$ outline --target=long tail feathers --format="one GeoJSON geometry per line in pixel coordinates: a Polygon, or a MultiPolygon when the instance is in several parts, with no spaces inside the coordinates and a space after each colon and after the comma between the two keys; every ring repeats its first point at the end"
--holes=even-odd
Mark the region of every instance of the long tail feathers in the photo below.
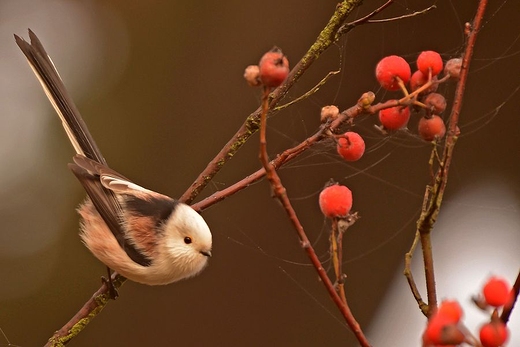
{"type": "Polygon", "coordinates": [[[14,34],[16,42],[26,57],[30,65],[41,84],[48,98],[60,117],[64,128],[76,152],[100,163],[106,166],[106,162],[92,137],[77,108],[66,89],[64,84],[58,72],[37,36],[29,29],[30,44],[20,37],[14,34]]]}

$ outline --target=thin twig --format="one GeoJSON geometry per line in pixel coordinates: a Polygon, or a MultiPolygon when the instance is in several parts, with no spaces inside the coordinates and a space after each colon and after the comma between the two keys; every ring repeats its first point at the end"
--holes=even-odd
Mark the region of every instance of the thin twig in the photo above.
{"type": "Polygon", "coordinates": [[[436,7],[438,6],[434,5],[429,6],[429,7],[419,11],[415,11],[415,12],[395,17],[383,19],[373,19],[368,21],[368,23],[384,23],[409,18],[424,14],[429,11],[438,8],[436,7]]]}
{"type": "Polygon", "coordinates": [[[511,296],[512,296],[512,300],[505,305],[502,312],[500,316],[500,318],[506,325],[509,320],[509,318],[515,305],[517,300],[520,293],[520,270],[513,286],[511,296]]]}
{"type": "Polygon", "coordinates": [[[341,27],[338,31],[338,35],[343,35],[347,33],[355,27],[369,22],[369,20],[389,6],[395,2],[392,0],[388,0],[387,2],[367,15],[352,22],[348,23],[347,23],[341,27]]]}
{"type": "Polygon", "coordinates": [[[363,332],[359,324],[355,319],[351,312],[347,302],[343,302],[335,289],[312,246],[305,232],[287,195],[285,187],[283,186],[280,178],[277,173],[275,168],[270,164],[267,153],[266,128],[267,115],[269,107],[269,90],[264,87],[261,110],[262,109],[260,121],[261,126],[260,131],[260,145],[259,158],[266,172],[266,178],[268,179],[274,194],[279,200],[284,208],[290,220],[297,232],[302,247],[305,251],[316,270],[329,295],[344,317],[347,324],[358,340],[362,347],[369,347],[370,345],[363,332]]]}
{"type": "Polygon", "coordinates": [[[332,224],[330,238],[330,251],[332,259],[335,274],[336,278],[335,288],[343,303],[346,305],[347,301],[344,289],[344,276],[342,268],[342,259],[343,249],[342,244],[343,236],[343,232],[339,230],[338,224],[339,220],[335,217],[332,221],[332,224]]]}
{"type": "Polygon", "coordinates": [[[405,255],[405,264],[403,273],[407,280],[409,286],[413,295],[419,306],[419,307],[424,315],[428,315],[428,306],[423,300],[415,282],[411,268],[411,262],[416,248],[420,240],[420,236],[418,232],[416,232],[412,245],[409,251],[405,255]]]}
{"type": "Polygon", "coordinates": [[[274,108],[274,111],[279,111],[307,98],[318,91],[323,85],[325,85],[329,78],[341,72],[338,70],[336,71],[331,71],[320,81],[312,88],[304,94],[294,99],[289,102],[274,108]]]}

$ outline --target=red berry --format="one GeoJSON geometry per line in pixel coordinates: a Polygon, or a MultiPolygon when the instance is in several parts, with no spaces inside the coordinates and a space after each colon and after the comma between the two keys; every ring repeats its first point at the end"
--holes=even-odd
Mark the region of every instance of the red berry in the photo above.
{"type": "Polygon", "coordinates": [[[261,59],[259,63],[259,77],[264,86],[269,87],[276,87],[280,85],[287,77],[289,72],[289,64],[287,59],[279,48],[275,47],[270,51],[264,54],[261,59]]]}
{"type": "Polygon", "coordinates": [[[447,104],[446,100],[443,95],[436,93],[431,93],[426,96],[426,97],[423,102],[433,114],[441,114],[446,108],[447,104]]]}
{"type": "Polygon", "coordinates": [[[362,137],[358,133],[354,132],[346,132],[343,136],[338,139],[337,150],[338,154],[342,156],[346,161],[356,161],[360,159],[363,155],[365,150],[365,143],[362,137]]]}
{"type": "Polygon", "coordinates": [[[509,284],[505,279],[498,277],[494,276],[489,279],[486,283],[483,288],[483,294],[486,301],[489,305],[497,307],[502,306],[507,303],[511,296],[511,288],[509,284]]]}
{"type": "Polygon", "coordinates": [[[396,106],[379,111],[379,119],[384,128],[388,130],[397,130],[403,127],[407,124],[410,117],[410,110],[408,107],[396,106]]]}
{"type": "MultiPolygon", "coordinates": [[[[428,82],[428,77],[424,75],[421,71],[417,70],[412,75],[410,79],[410,90],[413,92],[421,87],[428,82]]],[[[437,83],[433,83],[430,87],[420,93],[420,95],[424,95],[429,93],[434,92],[437,90],[439,84],[437,83]]],[[[431,81],[437,81],[437,77],[433,77],[431,81]]]]}
{"type": "Polygon", "coordinates": [[[463,313],[462,309],[458,301],[454,300],[444,300],[439,306],[438,310],[436,314],[440,316],[444,317],[449,321],[453,323],[458,323],[462,317],[463,313]]]}
{"type": "Polygon", "coordinates": [[[432,51],[424,51],[417,57],[417,67],[425,76],[429,76],[429,70],[431,69],[432,78],[441,72],[443,68],[443,62],[441,57],[438,52],[432,51]]]}
{"type": "Polygon", "coordinates": [[[462,59],[460,58],[454,58],[447,61],[445,66],[444,73],[448,75],[449,73],[450,78],[455,79],[459,79],[462,63],[462,59]]]}
{"type": "Polygon", "coordinates": [[[336,184],[335,185],[329,186],[322,190],[319,196],[319,202],[320,208],[322,212],[325,216],[329,218],[344,217],[348,215],[352,206],[352,193],[348,187],[336,184]]]}
{"type": "Polygon", "coordinates": [[[441,138],[445,135],[446,129],[443,119],[436,115],[434,115],[430,118],[422,117],[419,122],[418,127],[418,131],[421,138],[426,141],[432,141],[436,138],[441,138]]]}
{"type": "Polygon", "coordinates": [[[445,317],[436,314],[429,320],[425,331],[423,335],[423,339],[426,343],[443,345],[447,345],[452,344],[457,345],[461,343],[465,340],[465,337],[456,324],[455,324],[445,317]]]}
{"type": "Polygon", "coordinates": [[[497,347],[501,346],[505,343],[508,338],[509,333],[507,327],[502,321],[498,320],[484,324],[480,329],[479,335],[481,343],[485,347],[497,347]]]}
{"type": "Polygon", "coordinates": [[[380,84],[384,89],[392,91],[401,89],[400,88],[397,77],[401,79],[405,85],[409,80],[411,75],[411,70],[409,65],[401,56],[392,55],[384,58],[377,64],[375,72],[376,73],[376,77],[380,84]]]}

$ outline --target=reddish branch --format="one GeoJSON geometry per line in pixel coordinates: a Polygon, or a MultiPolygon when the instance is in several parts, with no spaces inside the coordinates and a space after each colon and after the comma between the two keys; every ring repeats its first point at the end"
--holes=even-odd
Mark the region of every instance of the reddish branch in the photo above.
{"type": "Polygon", "coordinates": [[[266,129],[266,125],[269,102],[269,89],[264,87],[264,92],[262,100],[262,109],[260,121],[260,150],[259,156],[266,173],[266,177],[269,181],[274,195],[279,199],[296,231],[300,240],[300,243],[316,270],[329,295],[340,311],[345,319],[347,324],[358,340],[362,347],[370,347],[370,344],[364,334],[359,324],[355,319],[349,307],[345,296],[341,297],[337,293],[334,285],[329,278],[326,271],[323,267],[309,240],[301,223],[298,218],[294,209],[287,195],[287,193],[275,168],[270,164],[267,153],[266,129]]]}
{"type": "MultiPolygon", "coordinates": [[[[445,142],[442,159],[436,172],[432,186],[427,188],[426,194],[427,206],[422,212],[417,224],[417,230],[419,234],[422,248],[424,268],[425,272],[428,303],[428,307],[426,314],[429,318],[437,306],[437,300],[434,271],[434,266],[431,239],[431,232],[436,221],[441,205],[444,193],[447,185],[449,169],[453,156],[453,151],[457,138],[456,131],[462,104],[469,71],[469,67],[477,37],[480,28],[487,4],[487,0],[480,0],[472,25],[466,22],[466,34],[467,34],[459,81],[456,88],[454,101],[450,116],[448,132],[445,142]]],[[[414,295],[420,307],[424,304],[421,298],[414,293],[414,295]]],[[[407,279],[415,285],[411,277],[407,279]]]]}
{"type": "Polygon", "coordinates": [[[520,272],[519,272],[516,279],[512,289],[512,297],[513,299],[505,305],[501,314],[500,318],[506,325],[509,320],[509,318],[515,305],[517,300],[520,293],[520,272]]]}

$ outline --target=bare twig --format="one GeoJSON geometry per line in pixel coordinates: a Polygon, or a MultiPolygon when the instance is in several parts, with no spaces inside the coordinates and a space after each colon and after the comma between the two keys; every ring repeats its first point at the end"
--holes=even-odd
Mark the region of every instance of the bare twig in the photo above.
{"type": "Polygon", "coordinates": [[[347,301],[344,289],[344,276],[342,268],[342,261],[343,249],[342,244],[343,236],[343,232],[339,230],[338,223],[339,219],[335,218],[332,220],[332,224],[330,238],[330,244],[332,260],[336,279],[335,285],[336,291],[340,297],[343,303],[346,305],[347,301]]]}
{"type": "Polygon", "coordinates": [[[413,13],[406,14],[399,16],[390,18],[382,19],[373,19],[368,21],[368,23],[382,23],[400,20],[413,17],[424,14],[430,11],[431,10],[435,9],[438,7],[436,5],[432,5],[422,10],[413,12],[413,13]]]}
{"type": "Polygon", "coordinates": [[[355,27],[369,22],[369,20],[389,6],[395,2],[392,0],[388,0],[387,2],[367,15],[352,22],[348,23],[347,23],[341,27],[338,31],[338,35],[343,35],[347,33],[355,27]]]}
{"type": "Polygon", "coordinates": [[[331,77],[339,73],[341,71],[339,70],[335,71],[331,71],[319,82],[312,88],[304,94],[299,97],[294,99],[289,102],[274,108],[274,111],[279,111],[296,103],[307,98],[318,91],[329,79],[331,77]]]}
{"type": "Polygon", "coordinates": [[[347,324],[358,340],[362,347],[369,347],[370,345],[363,332],[359,324],[355,319],[347,303],[346,298],[342,299],[338,294],[335,289],[312,246],[305,232],[287,195],[286,189],[282,184],[281,180],[277,173],[275,168],[270,164],[267,153],[266,128],[267,115],[269,107],[269,92],[268,88],[264,88],[262,102],[260,122],[260,145],[259,158],[265,170],[267,178],[271,186],[273,194],[278,198],[285,210],[290,220],[297,232],[302,247],[305,251],[316,270],[329,295],[340,311],[345,319],[347,324]]]}
{"type": "Polygon", "coordinates": [[[512,300],[505,305],[502,312],[500,316],[500,318],[503,322],[507,324],[508,321],[520,293],[520,270],[519,272],[516,279],[512,289],[512,300]]]}
{"type": "Polygon", "coordinates": [[[395,1],[389,0],[381,6],[367,15],[352,22],[347,23],[341,27],[338,31],[338,35],[344,35],[357,26],[364,24],[382,23],[400,20],[413,17],[424,14],[432,10],[437,8],[436,5],[432,5],[425,9],[411,13],[395,17],[382,19],[371,19],[375,16],[391,5],[395,1]]]}
{"type": "Polygon", "coordinates": [[[419,307],[424,315],[428,315],[428,306],[423,300],[415,282],[411,268],[411,262],[416,248],[420,240],[420,236],[418,232],[416,232],[412,245],[409,251],[405,255],[405,265],[403,273],[407,280],[409,286],[413,295],[419,306],[419,307]]]}

